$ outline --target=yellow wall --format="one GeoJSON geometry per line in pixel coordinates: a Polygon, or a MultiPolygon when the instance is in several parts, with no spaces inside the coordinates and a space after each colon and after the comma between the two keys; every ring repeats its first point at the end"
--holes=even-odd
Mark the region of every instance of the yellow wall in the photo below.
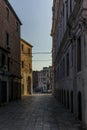
{"type": "Polygon", "coordinates": [[[25,95],[32,94],[32,45],[28,44],[25,40],[21,39],[20,45],[21,49],[21,72],[22,78],[21,83],[22,95],[25,95]],[[24,67],[22,67],[22,60],[24,63],[24,67]],[[24,86],[24,94],[23,91],[23,84],[24,86]]]}

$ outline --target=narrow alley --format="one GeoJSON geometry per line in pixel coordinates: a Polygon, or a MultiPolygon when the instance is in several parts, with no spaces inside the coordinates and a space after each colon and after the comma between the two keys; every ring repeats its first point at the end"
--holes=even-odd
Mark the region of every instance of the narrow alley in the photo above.
{"type": "Polygon", "coordinates": [[[59,104],[58,103],[56,99],[50,95],[34,95],[32,96],[28,96],[24,97],[20,102],[20,100],[16,102],[11,102],[11,103],[4,106],[0,107],[0,130],[81,130],[80,126],[80,122],[75,120],[74,116],[69,111],[59,104]]]}

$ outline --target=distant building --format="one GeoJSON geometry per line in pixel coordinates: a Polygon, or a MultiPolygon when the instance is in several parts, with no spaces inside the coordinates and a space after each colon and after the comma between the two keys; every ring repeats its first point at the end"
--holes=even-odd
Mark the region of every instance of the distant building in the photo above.
{"type": "Polygon", "coordinates": [[[53,75],[52,66],[49,66],[49,71],[50,83],[50,90],[52,91],[53,78],[53,75]]]}
{"type": "Polygon", "coordinates": [[[34,90],[35,92],[38,87],[38,72],[40,71],[33,71],[33,92],[34,90]]]}
{"type": "Polygon", "coordinates": [[[16,14],[14,10],[8,1],[9,0],[0,0],[0,103],[7,102],[12,101],[10,100],[20,99],[21,97],[21,79],[20,62],[20,28],[21,22],[16,14]]]}
{"type": "Polygon", "coordinates": [[[53,15],[52,32],[51,32],[53,43],[52,50],[52,54],[53,74],[53,79],[54,85],[53,83],[54,91],[54,95],[58,100],[61,103],[66,107],[73,113],[74,113],[75,117],[82,121],[82,123],[87,129],[87,0],[53,0],[53,5],[52,12],[53,10],[53,15]]]}
{"type": "Polygon", "coordinates": [[[39,71],[38,76],[38,85],[40,89],[41,87],[42,91],[43,92],[49,92],[47,91],[51,90],[51,67],[44,67],[43,70],[39,71]]]}
{"type": "Polygon", "coordinates": [[[23,39],[22,38],[20,42],[21,50],[21,74],[22,78],[21,83],[21,91],[22,95],[25,95],[32,94],[32,45],[28,43],[28,42],[23,39]]]}

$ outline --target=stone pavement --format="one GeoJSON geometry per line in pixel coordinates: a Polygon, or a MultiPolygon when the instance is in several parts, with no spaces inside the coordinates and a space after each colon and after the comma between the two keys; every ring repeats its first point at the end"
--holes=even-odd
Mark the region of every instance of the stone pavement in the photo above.
{"type": "Polygon", "coordinates": [[[59,105],[55,98],[50,95],[35,95],[31,96],[28,96],[23,98],[23,100],[15,102],[12,102],[7,105],[0,107],[0,130],[81,130],[79,121],[76,121],[72,114],[66,109],[63,106],[59,105]]]}

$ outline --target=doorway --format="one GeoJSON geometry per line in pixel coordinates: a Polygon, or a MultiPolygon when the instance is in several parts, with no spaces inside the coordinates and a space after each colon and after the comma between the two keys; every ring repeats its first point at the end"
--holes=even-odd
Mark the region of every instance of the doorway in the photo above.
{"type": "Polygon", "coordinates": [[[71,91],[71,111],[73,114],[73,91],[71,91]]]}
{"type": "Polygon", "coordinates": [[[82,97],[81,92],[78,92],[78,116],[79,120],[82,120],[82,97]]]}
{"type": "Polygon", "coordinates": [[[7,102],[7,82],[5,81],[1,81],[1,103],[7,102]]]}

